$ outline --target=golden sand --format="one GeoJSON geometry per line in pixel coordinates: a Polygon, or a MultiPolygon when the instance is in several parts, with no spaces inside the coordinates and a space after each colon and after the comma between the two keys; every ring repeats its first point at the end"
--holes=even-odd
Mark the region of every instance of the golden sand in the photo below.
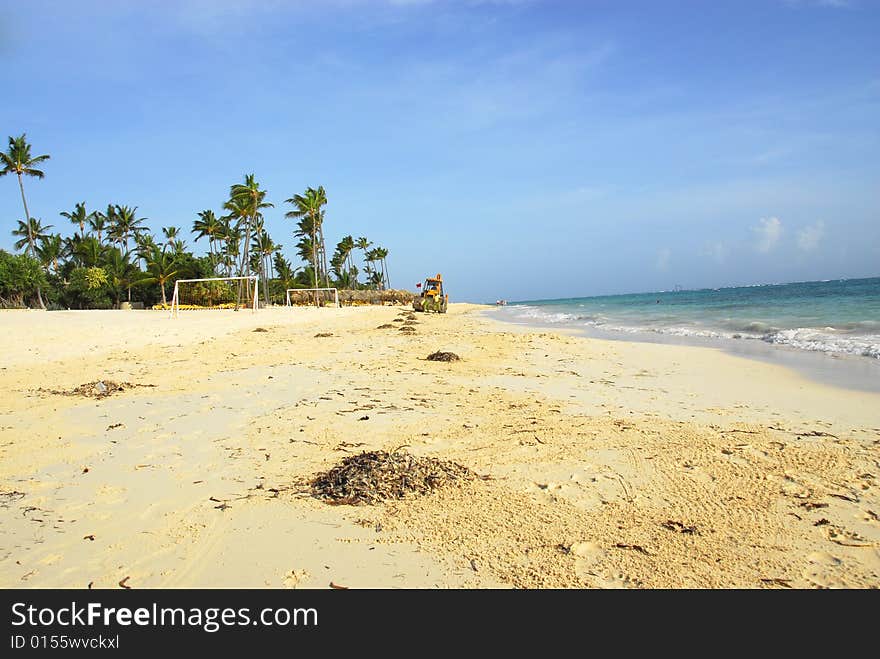
{"type": "Polygon", "coordinates": [[[0,313],[4,344],[0,348],[0,587],[116,587],[121,580],[131,587],[328,587],[330,582],[350,587],[879,587],[880,574],[880,396],[816,384],[787,369],[704,348],[601,341],[513,328],[485,319],[473,305],[452,305],[448,315],[417,315],[414,335],[399,330],[402,308],[284,309],[249,312],[194,312],[174,321],[157,312],[0,313]],[[376,506],[330,506],[309,496],[300,484],[362,450],[392,450],[404,446],[412,454],[456,461],[485,478],[376,506]],[[135,385],[105,396],[58,395],[98,380],[135,385]],[[455,352],[461,361],[427,361],[435,351],[455,352]]]}

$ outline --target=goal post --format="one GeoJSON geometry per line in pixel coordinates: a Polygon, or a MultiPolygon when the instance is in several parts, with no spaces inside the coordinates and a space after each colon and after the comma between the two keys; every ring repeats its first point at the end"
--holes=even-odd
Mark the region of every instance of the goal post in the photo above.
{"type": "Polygon", "coordinates": [[[336,308],[340,307],[338,289],[331,287],[327,287],[323,288],[296,288],[286,289],[286,307],[293,307],[293,302],[291,297],[291,293],[304,293],[302,294],[325,292],[329,293],[332,292],[333,296],[333,303],[336,308]]]}
{"type": "Polygon", "coordinates": [[[181,309],[188,310],[205,310],[249,308],[254,312],[258,309],[259,293],[259,277],[255,275],[251,276],[181,279],[175,281],[170,308],[170,317],[177,317],[181,309]]]}

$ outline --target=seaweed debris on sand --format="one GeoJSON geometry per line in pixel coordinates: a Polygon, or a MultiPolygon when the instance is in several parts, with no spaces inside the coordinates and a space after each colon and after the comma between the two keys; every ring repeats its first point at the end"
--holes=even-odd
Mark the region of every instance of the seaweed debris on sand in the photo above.
{"type": "Polygon", "coordinates": [[[148,384],[137,384],[125,382],[115,382],[111,380],[98,380],[82,384],[70,390],[41,390],[55,395],[70,396],[77,396],[97,398],[104,398],[116,393],[139,387],[153,387],[156,385],[148,384]]]}
{"type": "Polygon", "coordinates": [[[437,351],[427,356],[427,360],[432,361],[450,362],[455,361],[460,361],[460,357],[456,354],[452,352],[447,352],[437,351]]]}
{"type": "Polygon", "coordinates": [[[466,467],[454,462],[428,457],[418,457],[401,450],[389,451],[371,451],[344,458],[341,463],[324,473],[319,474],[309,483],[312,495],[330,504],[343,505],[375,504],[391,499],[402,499],[408,495],[424,495],[439,487],[455,482],[474,479],[477,475],[466,467]]]}

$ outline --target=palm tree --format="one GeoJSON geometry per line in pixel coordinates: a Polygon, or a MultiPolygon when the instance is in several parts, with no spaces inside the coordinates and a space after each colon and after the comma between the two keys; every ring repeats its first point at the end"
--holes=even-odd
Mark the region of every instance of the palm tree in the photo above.
{"type": "MultiPolygon", "coordinates": [[[[240,263],[239,276],[244,275],[245,267],[249,265],[249,255],[251,234],[261,209],[273,207],[271,203],[265,202],[266,190],[261,190],[254,174],[247,174],[245,178],[245,183],[231,186],[230,191],[230,199],[225,207],[236,215],[240,222],[244,221],[244,238],[240,263]]],[[[241,299],[244,288],[240,280],[239,289],[239,304],[241,299]]]]}
{"type": "MultiPolygon", "coordinates": [[[[23,176],[28,176],[40,179],[44,178],[44,172],[33,167],[50,159],[50,155],[43,155],[32,157],[30,153],[31,146],[26,140],[26,133],[16,138],[10,137],[7,152],[0,154],[0,162],[4,166],[0,171],[0,177],[14,172],[17,175],[24,209],[24,216],[29,226],[31,217],[28,210],[23,185],[23,176]]],[[[32,256],[35,248],[36,237],[30,234],[29,239],[32,256]]],[[[37,298],[41,308],[45,309],[39,285],[37,288],[37,298]]]]}
{"type": "Polygon", "coordinates": [[[12,234],[21,238],[14,243],[15,248],[19,250],[26,246],[28,255],[36,259],[36,241],[48,236],[47,230],[53,227],[52,225],[42,226],[41,221],[36,218],[30,218],[28,224],[18,219],[18,227],[12,231],[12,234]]]}
{"type": "Polygon", "coordinates": [[[59,262],[64,252],[64,244],[61,234],[52,234],[41,237],[40,244],[36,249],[38,257],[46,271],[53,270],[56,276],[59,272],[59,262]]]}
{"type": "Polygon", "coordinates": [[[376,247],[373,251],[377,260],[380,262],[381,270],[383,277],[383,285],[385,289],[390,289],[390,280],[388,276],[386,260],[389,251],[386,248],[376,247]]]}
{"type": "Polygon", "coordinates": [[[331,263],[340,281],[344,280],[346,289],[352,287],[353,278],[352,274],[353,270],[353,265],[351,257],[352,253],[355,248],[355,242],[352,236],[349,235],[342,238],[336,247],[331,263]]]}
{"type": "Polygon", "coordinates": [[[150,250],[146,257],[147,265],[147,274],[138,282],[145,284],[158,283],[161,288],[163,306],[167,306],[167,299],[165,289],[165,283],[174,278],[178,274],[177,265],[177,257],[154,245],[150,250]]]}
{"type": "Polygon", "coordinates": [[[263,279],[264,299],[267,305],[270,303],[269,295],[269,283],[272,264],[271,259],[272,255],[279,251],[282,246],[274,242],[262,226],[262,219],[260,218],[258,225],[259,231],[254,237],[253,251],[259,255],[259,270],[263,279]]]}
{"type": "Polygon", "coordinates": [[[112,247],[107,250],[104,259],[104,268],[107,273],[109,282],[113,291],[116,307],[120,306],[121,298],[123,290],[130,287],[133,282],[133,277],[138,271],[136,267],[129,261],[129,253],[123,253],[118,247],[112,247]]]}
{"type": "Polygon", "coordinates": [[[127,253],[129,250],[128,244],[130,239],[145,230],[143,224],[147,218],[136,218],[137,207],[132,207],[116,205],[113,210],[113,223],[110,228],[110,238],[123,247],[127,253]]]}
{"type": "Polygon", "coordinates": [[[376,270],[373,264],[380,260],[378,249],[380,248],[375,248],[365,253],[365,259],[367,263],[366,271],[368,275],[368,282],[374,285],[378,291],[379,285],[384,282],[384,272],[380,270],[376,270]]]}
{"type": "Polygon", "coordinates": [[[104,254],[107,248],[97,241],[97,239],[91,236],[90,236],[71,242],[71,248],[72,254],[77,262],[83,267],[99,267],[102,263],[104,254]]]}
{"type": "Polygon", "coordinates": [[[300,267],[292,268],[290,261],[286,260],[281,252],[279,251],[274,254],[274,267],[280,288],[285,294],[288,289],[295,287],[296,281],[296,274],[301,269],[300,267]]]}
{"type": "Polygon", "coordinates": [[[86,224],[90,223],[94,213],[89,214],[86,210],[85,202],[81,202],[76,204],[73,212],[61,212],[60,215],[68,219],[73,224],[79,227],[81,238],[85,236],[85,228],[86,224]]]}
{"type": "Polygon", "coordinates": [[[217,218],[212,210],[204,210],[198,213],[199,219],[194,221],[192,231],[197,234],[195,240],[197,241],[203,237],[207,237],[209,242],[209,253],[213,263],[215,258],[214,251],[214,242],[219,238],[223,228],[223,223],[217,218]]]}
{"type": "MultiPolygon", "coordinates": [[[[327,204],[327,198],[323,186],[319,186],[317,190],[309,186],[303,195],[296,194],[284,202],[294,205],[294,210],[285,213],[285,218],[298,218],[307,221],[299,223],[299,230],[295,234],[303,238],[309,235],[311,242],[311,257],[310,262],[312,266],[314,279],[314,288],[318,287],[318,274],[319,264],[318,259],[319,239],[322,252],[323,250],[323,234],[322,230],[323,218],[322,208],[327,204]]],[[[329,285],[326,270],[326,262],[324,265],[325,285],[329,285]]],[[[316,307],[319,303],[317,291],[315,297],[316,307]]]]}
{"type": "Polygon", "coordinates": [[[89,216],[88,222],[90,230],[96,233],[99,243],[103,244],[103,232],[107,226],[107,215],[99,211],[94,211],[89,216]]]}
{"type": "Polygon", "coordinates": [[[118,221],[118,215],[115,204],[108,204],[107,207],[106,212],[100,214],[106,223],[106,228],[108,232],[108,242],[116,242],[117,241],[115,232],[118,221]]]}
{"type": "Polygon", "coordinates": [[[243,235],[241,230],[237,223],[233,225],[231,216],[224,216],[222,219],[224,226],[222,230],[222,252],[220,255],[221,260],[226,270],[226,276],[229,277],[233,276],[233,269],[237,261],[239,253],[239,248],[243,235]]]}
{"type": "MultiPolygon", "coordinates": [[[[372,242],[365,237],[361,235],[355,242],[355,247],[363,252],[365,264],[370,262],[366,259],[368,249],[372,246],[372,242]]],[[[365,270],[369,270],[368,266],[365,270]]]]}
{"type": "Polygon", "coordinates": [[[166,244],[169,246],[173,246],[176,239],[178,239],[180,230],[178,227],[170,226],[172,227],[163,227],[162,230],[166,240],[166,244]]]}

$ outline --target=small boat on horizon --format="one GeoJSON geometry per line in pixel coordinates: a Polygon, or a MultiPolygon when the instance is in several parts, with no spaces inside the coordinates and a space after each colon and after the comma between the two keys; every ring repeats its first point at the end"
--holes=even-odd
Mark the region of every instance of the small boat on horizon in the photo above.
{"type": "Polygon", "coordinates": [[[496,306],[503,306],[507,305],[507,301],[503,299],[500,299],[495,301],[496,306]]]}

